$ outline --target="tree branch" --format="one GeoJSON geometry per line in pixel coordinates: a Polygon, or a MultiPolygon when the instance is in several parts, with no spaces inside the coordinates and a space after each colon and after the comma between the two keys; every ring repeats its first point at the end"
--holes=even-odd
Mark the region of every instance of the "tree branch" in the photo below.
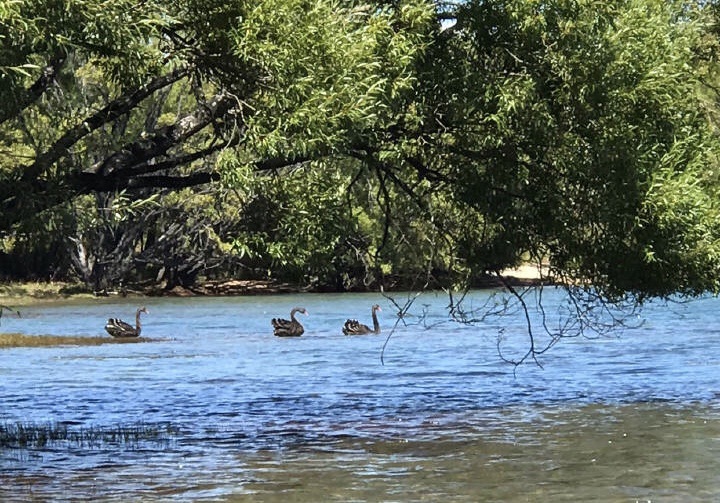
{"type": "Polygon", "coordinates": [[[284,168],[304,163],[314,159],[309,156],[297,156],[295,157],[278,157],[260,160],[253,163],[255,171],[259,172],[268,171],[273,171],[284,168]]]}
{"type": "Polygon", "coordinates": [[[98,175],[91,173],[80,173],[73,182],[79,194],[97,192],[106,192],[119,191],[127,189],[158,188],[165,188],[180,189],[209,183],[220,179],[220,174],[216,172],[200,172],[184,176],[158,175],[117,178],[98,175]]]}
{"type": "Polygon", "coordinates": [[[160,175],[132,178],[128,180],[126,186],[121,188],[135,189],[144,188],[167,188],[178,189],[200,185],[220,180],[220,175],[216,172],[201,172],[185,176],[166,176],[160,175]]]}
{"type": "Polygon", "coordinates": [[[94,173],[87,173],[85,174],[99,177],[110,180],[114,179],[119,180],[126,178],[126,179],[160,171],[169,170],[181,166],[187,165],[195,161],[209,156],[216,152],[226,148],[226,144],[216,144],[204,149],[190,153],[186,153],[165,159],[159,162],[151,162],[151,161],[140,163],[131,167],[113,172],[106,175],[101,175],[94,173]]]}
{"type": "Polygon", "coordinates": [[[47,151],[36,158],[35,162],[24,169],[22,180],[28,182],[35,180],[51,166],[66,154],[68,149],[85,136],[107,123],[130,111],[140,102],[157,90],[169,85],[183,78],[188,72],[188,68],[181,68],[164,76],[160,77],[140,88],[115,100],[99,111],[68,131],[50,147],[47,151]]]}
{"type": "Polygon", "coordinates": [[[208,102],[206,107],[201,108],[179,120],[175,124],[161,128],[151,137],[127,144],[122,148],[91,168],[94,172],[103,175],[116,171],[128,168],[164,154],[172,147],[183,142],[204,128],[214,120],[229,110],[232,106],[236,102],[231,95],[225,92],[220,92],[208,102]]]}
{"type": "Polygon", "coordinates": [[[31,87],[21,92],[19,96],[16,96],[12,103],[6,103],[7,108],[0,110],[0,125],[16,116],[41,97],[54,81],[57,74],[60,69],[66,61],[66,57],[64,53],[58,52],[49,62],[47,66],[43,68],[40,77],[35,81],[31,87]]]}

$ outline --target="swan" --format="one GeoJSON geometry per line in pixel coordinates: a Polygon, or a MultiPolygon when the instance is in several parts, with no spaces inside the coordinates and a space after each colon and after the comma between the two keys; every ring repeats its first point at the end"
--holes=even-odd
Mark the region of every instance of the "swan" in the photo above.
{"type": "Polygon", "coordinates": [[[346,320],[342,330],[344,335],[356,335],[375,334],[379,334],[381,331],[376,312],[381,310],[379,305],[376,304],[372,306],[372,315],[373,327],[372,329],[366,325],[358,322],[357,320],[351,319],[346,320]]]}
{"type": "Polygon", "coordinates": [[[300,322],[295,317],[295,313],[299,312],[300,314],[310,315],[304,307],[296,307],[291,310],[290,315],[291,320],[288,320],[280,318],[272,318],[271,323],[274,329],[274,335],[281,337],[294,337],[301,336],[304,332],[304,328],[300,322]]]}
{"type": "Polygon", "coordinates": [[[105,326],[105,330],[113,337],[140,337],[141,329],[140,317],[141,313],[149,313],[146,307],[137,308],[135,327],[124,321],[117,318],[109,318],[105,326]]]}

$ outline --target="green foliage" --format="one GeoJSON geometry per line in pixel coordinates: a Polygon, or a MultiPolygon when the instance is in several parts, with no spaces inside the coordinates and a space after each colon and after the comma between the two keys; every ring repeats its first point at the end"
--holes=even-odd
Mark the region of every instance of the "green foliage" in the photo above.
{"type": "Polygon", "coordinates": [[[479,268],[490,270],[517,262],[524,254],[549,260],[555,273],[572,281],[589,281],[607,297],[662,295],[718,290],[717,238],[713,206],[716,174],[704,177],[709,183],[696,183],[700,165],[706,173],[716,173],[718,163],[706,152],[718,149],[707,120],[692,57],[703,49],[706,20],[704,13],[677,2],[647,1],[607,2],[558,0],[550,2],[469,2],[459,9],[459,33],[436,48],[427,81],[433,82],[444,73],[445,88],[426,88],[427,103],[441,103],[441,115],[452,129],[435,131],[425,156],[449,167],[455,195],[482,214],[487,231],[469,250],[467,258],[479,268]],[[674,193],[674,203],[659,202],[658,194],[674,193]],[[660,237],[671,231],[673,241],[660,237]],[[637,228],[640,220],[652,226],[637,228]]]}
{"type": "Polygon", "coordinates": [[[421,0],[390,2],[341,2],[329,0],[129,2],[0,0],[0,100],[9,107],[0,116],[0,197],[4,253],[38,258],[43,275],[73,263],[87,281],[149,280],[185,285],[202,276],[267,276],[341,290],[414,277],[455,284],[532,259],[550,261],[552,272],[569,281],[593,285],[605,299],[692,294],[720,290],[720,245],[718,229],[717,38],[712,5],[662,0],[468,1],[442,11],[455,16],[456,25],[441,28],[434,5],[421,0]],[[142,90],[180,67],[188,77],[170,81],[146,96],[142,90]],[[47,71],[53,80],[32,95],[47,71]],[[187,188],[197,180],[214,182],[199,188],[187,188]],[[98,119],[98,112],[111,104],[113,112],[98,119]]]}
{"type": "Polygon", "coordinates": [[[309,172],[297,171],[291,172],[280,178],[263,178],[252,193],[246,195],[246,202],[242,208],[239,231],[234,243],[235,250],[253,268],[259,271],[273,271],[272,275],[288,281],[325,286],[343,284],[337,262],[343,259],[337,255],[337,250],[354,237],[354,223],[343,191],[349,180],[338,170],[318,168],[309,172]]]}
{"type": "MultiPolygon", "coordinates": [[[[161,2],[136,2],[121,0],[114,2],[100,2],[93,0],[75,0],[71,2],[2,0],[0,4],[0,40],[4,49],[0,52],[0,75],[4,76],[0,82],[23,85],[23,77],[29,77],[33,72],[28,71],[47,64],[46,55],[66,54],[78,49],[84,51],[94,59],[97,65],[103,68],[110,79],[130,85],[141,83],[147,74],[157,70],[162,56],[155,46],[147,41],[159,36],[161,28],[169,22],[169,17],[161,2]]],[[[3,84],[0,90],[11,95],[17,90],[3,84]]]]}
{"type": "Polygon", "coordinates": [[[266,0],[258,3],[235,33],[236,53],[245,60],[255,62],[262,76],[262,88],[251,105],[258,111],[249,122],[249,143],[261,155],[278,156],[324,154],[352,145],[363,134],[375,134],[395,121],[393,105],[398,96],[411,91],[415,78],[412,71],[415,60],[428,42],[426,34],[431,12],[426,4],[405,2],[396,10],[374,8],[371,4],[342,7],[340,3],[299,0],[266,0]]]}

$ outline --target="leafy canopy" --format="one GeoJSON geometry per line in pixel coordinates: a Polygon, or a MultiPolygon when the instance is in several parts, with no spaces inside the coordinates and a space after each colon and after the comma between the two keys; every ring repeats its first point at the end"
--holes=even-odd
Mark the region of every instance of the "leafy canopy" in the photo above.
{"type": "MultiPolygon", "coordinates": [[[[0,230],[6,243],[22,241],[30,229],[53,234],[58,243],[74,225],[70,203],[90,193],[112,208],[114,194],[139,201],[158,194],[174,209],[178,204],[167,193],[202,186],[223,195],[236,191],[224,230],[207,233],[252,269],[282,270],[301,281],[361,274],[441,273],[452,283],[527,261],[549,262],[553,274],[573,284],[592,284],[604,298],[693,295],[720,290],[718,180],[714,57],[717,47],[710,4],[672,0],[535,0],[471,1],[443,7],[423,1],[375,2],[312,0],[133,2],[0,0],[0,230]]],[[[167,219],[152,218],[161,229],[148,230],[148,237],[168,229],[167,219]]]]}

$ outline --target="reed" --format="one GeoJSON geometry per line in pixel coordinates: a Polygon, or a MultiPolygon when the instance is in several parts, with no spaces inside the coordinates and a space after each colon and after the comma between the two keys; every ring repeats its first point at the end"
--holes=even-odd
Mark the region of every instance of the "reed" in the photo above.
{"type": "Polygon", "coordinates": [[[38,335],[31,335],[15,333],[0,333],[0,348],[27,347],[47,347],[71,345],[76,346],[94,346],[104,344],[119,344],[146,342],[150,339],[141,337],[135,338],[128,338],[92,337],[70,336],[38,335]]]}
{"type": "Polygon", "coordinates": [[[41,423],[7,422],[0,424],[0,448],[19,449],[52,447],[60,445],[87,448],[102,448],[112,446],[121,446],[127,448],[138,447],[149,442],[166,446],[178,436],[178,429],[169,423],[147,424],[141,422],[133,424],[122,424],[108,427],[88,426],[74,428],[65,423],[41,423]]]}

